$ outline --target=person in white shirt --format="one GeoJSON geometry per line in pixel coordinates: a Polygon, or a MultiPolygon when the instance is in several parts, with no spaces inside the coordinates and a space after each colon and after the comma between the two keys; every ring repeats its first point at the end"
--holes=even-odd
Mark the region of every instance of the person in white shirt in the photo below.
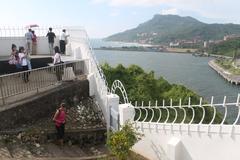
{"type": "Polygon", "coordinates": [[[63,29],[61,34],[60,35],[59,39],[60,41],[59,40],[60,46],[60,50],[61,54],[65,54],[66,48],[67,37],[68,37],[70,36],[66,34],[66,30],[64,29],[63,29]]]}
{"type": "Polygon", "coordinates": [[[31,29],[28,29],[28,31],[25,35],[26,41],[26,48],[27,46],[26,50],[27,48],[27,54],[28,52],[31,56],[32,52],[32,43],[33,35],[31,29]]]}
{"type": "Polygon", "coordinates": [[[53,58],[53,64],[56,65],[55,67],[57,80],[60,81],[62,80],[62,70],[63,66],[59,64],[61,64],[62,63],[61,58],[60,51],[58,46],[55,46],[54,48],[55,54],[53,58]]]}
{"type": "MultiPolygon", "coordinates": [[[[22,71],[26,71],[28,70],[28,66],[27,53],[25,53],[24,47],[19,47],[19,51],[18,56],[19,56],[20,64],[22,68],[22,71]]],[[[26,84],[29,80],[29,74],[28,72],[24,72],[23,75],[23,79],[26,84]]]]}

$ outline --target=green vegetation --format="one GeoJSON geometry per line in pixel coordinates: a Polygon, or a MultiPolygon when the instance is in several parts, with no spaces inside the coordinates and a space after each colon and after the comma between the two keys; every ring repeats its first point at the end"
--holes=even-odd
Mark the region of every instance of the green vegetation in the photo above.
{"type": "Polygon", "coordinates": [[[219,60],[216,60],[216,62],[219,66],[223,68],[228,72],[235,75],[240,75],[240,69],[234,68],[232,62],[233,64],[233,61],[228,59],[223,59],[219,60]]]}
{"type": "Polygon", "coordinates": [[[127,30],[127,31],[115,34],[106,38],[106,40],[119,41],[134,42],[138,42],[142,40],[148,43],[149,41],[155,44],[164,43],[168,43],[172,41],[179,40],[191,40],[195,39],[204,40],[216,40],[223,39],[224,35],[236,34],[240,34],[240,25],[232,24],[207,24],[199,21],[191,17],[182,17],[175,15],[155,15],[152,19],[146,22],[141,24],[137,27],[133,29],[127,30]]]}
{"type": "Polygon", "coordinates": [[[221,42],[221,43],[210,45],[207,51],[208,53],[213,54],[222,55],[226,56],[235,57],[237,53],[239,55],[238,50],[240,47],[240,38],[235,38],[237,39],[233,39],[221,42]]]}
{"type": "MultiPolygon", "coordinates": [[[[182,104],[188,104],[188,99],[190,96],[192,104],[199,104],[199,100],[200,98],[197,94],[192,91],[181,85],[171,84],[161,77],[156,79],[154,76],[154,72],[152,71],[148,73],[144,72],[144,70],[138,66],[132,65],[127,68],[120,64],[114,68],[107,64],[103,64],[102,68],[107,78],[108,84],[112,84],[114,80],[118,79],[123,83],[127,92],[130,101],[134,102],[137,101],[139,105],[143,100],[147,106],[149,101],[151,101],[151,104],[155,104],[156,99],[161,104],[162,100],[166,100],[165,105],[170,105],[170,98],[174,99],[173,100],[173,105],[178,105],[180,97],[182,100],[182,104]]],[[[206,115],[203,123],[209,123],[212,118],[213,111],[211,107],[205,107],[206,111],[206,115]]],[[[194,123],[198,123],[201,119],[202,115],[202,110],[199,108],[194,108],[196,115],[194,119],[194,123]]],[[[192,109],[187,109],[187,117],[185,123],[189,122],[192,116],[192,109]]],[[[221,122],[221,115],[218,113],[213,123],[217,123],[221,122]]],[[[174,119],[174,109],[170,113],[170,117],[169,122],[174,119]]],[[[162,109],[162,114],[163,118],[160,122],[164,121],[164,115],[166,118],[166,110],[162,109]]],[[[159,112],[156,111],[153,121],[157,121],[159,112]]],[[[183,115],[183,111],[177,107],[178,115],[183,115]]],[[[177,122],[181,122],[182,118],[181,116],[178,116],[177,122]]]]}
{"type": "Polygon", "coordinates": [[[123,127],[122,125],[122,129],[118,131],[110,133],[109,137],[107,141],[107,145],[113,154],[120,160],[126,160],[129,154],[129,152],[133,145],[138,141],[139,141],[142,135],[136,132],[133,126],[134,125],[129,122],[127,122],[123,127]]]}

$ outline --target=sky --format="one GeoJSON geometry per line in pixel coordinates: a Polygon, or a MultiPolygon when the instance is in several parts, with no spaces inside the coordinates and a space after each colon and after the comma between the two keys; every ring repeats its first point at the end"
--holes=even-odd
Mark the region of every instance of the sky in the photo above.
{"type": "Polygon", "coordinates": [[[25,26],[31,24],[35,24],[47,26],[55,25],[74,26],[81,26],[85,28],[91,38],[103,38],[115,33],[121,32],[138,26],[139,24],[151,19],[156,14],[163,14],[161,15],[171,14],[183,16],[191,16],[203,22],[210,23],[233,23],[240,24],[240,0],[1,0],[0,11],[0,26],[25,26]]]}

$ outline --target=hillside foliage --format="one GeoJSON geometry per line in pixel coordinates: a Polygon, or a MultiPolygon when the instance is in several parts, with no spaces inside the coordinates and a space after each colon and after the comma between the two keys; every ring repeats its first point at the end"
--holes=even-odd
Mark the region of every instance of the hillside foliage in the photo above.
{"type": "MultiPolygon", "coordinates": [[[[158,104],[161,105],[163,100],[165,100],[165,105],[170,105],[170,98],[172,98],[173,105],[178,105],[180,97],[182,100],[182,104],[188,104],[189,96],[191,99],[191,104],[199,104],[200,96],[188,89],[182,85],[171,84],[163,78],[155,78],[153,71],[146,73],[143,69],[136,65],[132,65],[128,67],[124,67],[124,66],[120,64],[114,68],[109,65],[105,63],[101,66],[107,78],[108,84],[112,84],[116,80],[120,80],[124,85],[128,95],[129,101],[133,102],[133,104],[137,101],[139,105],[144,100],[144,105],[148,105],[149,101],[153,104],[155,104],[156,100],[160,103],[158,104]]],[[[206,111],[206,116],[204,120],[205,124],[211,121],[213,109],[209,107],[205,107],[206,111]]],[[[199,108],[195,108],[196,115],[194,121],[195,123],[199,122],[202,116],[202,110],[199,108]]],[[[221,115],[218,113],[215,119],[214,123],[219,123],[221,120],[221,115]]],[[[192,115],[192,111],[187,109],[188,115],[192,115]]],[[[186,118],[188,122],[192,117],[190,116],[186,118]]],[[[170,117],[171,121],[174,117],[170,117]]],[[[181,121],[181,118],[178,120],[181,121]]],[[[170,115],[174,113],[170,113],[170,115]]],[[[120,95],[122,94],[117,94],[120,95]]]]}
{"type": "Polygon", "coordinates": [[[236,34],[240,34],[240,25],[234,24],[209,24],[201,22],[191,17],[183,17],[175,15],[160,15],[156,14],[151,20],[141,24],[135,28],[127,30],[123,32],[112,35],[106,38],[106,40],[116,41],[135,42],[139,42],[140,40],[144,40],[148,39],[154,44],[164,43],[168,43],[177,40],[190,40],[197,39],[205,41],[206,40],[218,40],[223,39],[224,35],[236,34]]]}
{"type": "Polygon", "coordinates": [[[237,56],[239,56],[240,54],[239,55],[240,50],[239,52],[240,46],[240,38],[235,38],[237,39],[233,39],[221,42],[221,43],[210,45],[208,49],[208,53],[213,54],[228,56],[232,57],[237,56]]]}

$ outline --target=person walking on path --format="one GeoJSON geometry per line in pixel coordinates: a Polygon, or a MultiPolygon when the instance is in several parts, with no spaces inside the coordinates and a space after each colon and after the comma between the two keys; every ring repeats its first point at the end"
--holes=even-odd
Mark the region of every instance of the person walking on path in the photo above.
{"type": "Polygon", "coordinates": [[[26,41],[26,45],[27,53],[31,55],[32,53],[32,43],[33,35],[30,28],[29,30],[28,28],[28,31],[25,35],[26,41]]]}
{"type": "Polygon", "coordinates": [[[66,116],[66,114],[65,103],[61,103],[60,107],[57,110],[54,115],[53,120],[55,123],[55,125],[57,133],[57,139],[60,146],[63,147],[63,143],[65,130],[66,116]]]}
{"type": "Polygon", "coordinates": [[[37,37],[34,30],[32,30],[33,37],[32,40],[32,55],[36,55],[37,53],[37,37]]]}
{"type": "Polygon", "coordinates": [[[56,37],[55,33],[53,31],[52,33],[52,28],[50,27],[48,32],[46,36],[47,38],[48,36],[48,41],[49,45],[50,55],[53,55],[53,52],[54,40],[56,37]]]}
{"type": "Polygon", "coordinates": [[[61,34],[59,38],[60,42],[59,40],[60,46],[60,48],[61,54],[65,54],[66,49],[67,39],[67,38],[70,36],[66,34],[66,30],[64,29],[63,29],[61,34]]]}

